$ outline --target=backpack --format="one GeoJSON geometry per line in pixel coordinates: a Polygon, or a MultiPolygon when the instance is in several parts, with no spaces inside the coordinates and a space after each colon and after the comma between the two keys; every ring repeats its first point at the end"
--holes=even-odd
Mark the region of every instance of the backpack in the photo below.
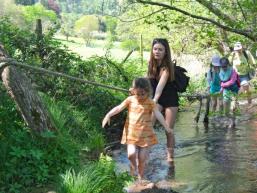
{"type": "Polygon", "coordinates": [[[189,83],[190,77],[188,77],[185,73],[188,71],[184,68],[179,66],[176,66],[176,63],[173,61],[175,65],[175,86],[178,92],[181,92],[179,93],[185,92],[187,87],[188,87],[189,83]]]}
{"type": "Polygon", "coordinates": [[[250,64],[249,63],[249,57],[246,51],[247,50],[243,50],[243,54],[247,61],[247,63],[250,69],[250,72],[248,74],[250,80],[254,78],[255,76],[255,70],[251,68],[250,64]]]}

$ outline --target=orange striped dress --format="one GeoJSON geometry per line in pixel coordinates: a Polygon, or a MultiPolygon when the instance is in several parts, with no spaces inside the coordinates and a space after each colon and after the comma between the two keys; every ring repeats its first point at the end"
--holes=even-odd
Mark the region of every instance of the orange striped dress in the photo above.
{"type": "Polygon", "coordinates": [[[121,143],[124,144],[134,144],[140,147],[145,147],[153,145],[158,143],[156,135],[154,132],[152,123],[151,118],[151,116],[155,106],[155,103],[149,98],[143,99],[139,99],[135,96],[129,96],[128,98],[123,101],[121,105],[128,108],[128,112],[127,117],[124,128],[121,143]]]}

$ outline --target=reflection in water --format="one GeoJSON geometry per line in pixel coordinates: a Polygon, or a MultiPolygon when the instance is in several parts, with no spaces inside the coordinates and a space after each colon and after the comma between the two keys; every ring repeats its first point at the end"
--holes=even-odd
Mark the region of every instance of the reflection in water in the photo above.
{"type": "MultiPolygon", "coordinates": [[[[161,129],[156,131],[160,143],[152,148],[148,165],[148,169],[145,174],[147,178],[163,188],[171,188],[176,191],[182,193],[192,192],[195,193],[199,192],[208,193],[246,193],[257,192],[257,127],[256,129],[257,122],[238,122],[236,128],[230,128],[222,127],[222,124],[212,124],[205,126],[201,123],[197,126],[193,119],[194,112],[180,112],[175,128],[176,147],[175,150],[175,164],[171,167],[166,161],[165,145],[166,141],[164,131],[161,129]]],[[[122,150],[119,154],[114,155],[114,159],[116,160],[119,167],[124,166],[126,161],[126,152],[122,150]]],[[[220,123],[224,120],[220,118],[220,123]]]]}

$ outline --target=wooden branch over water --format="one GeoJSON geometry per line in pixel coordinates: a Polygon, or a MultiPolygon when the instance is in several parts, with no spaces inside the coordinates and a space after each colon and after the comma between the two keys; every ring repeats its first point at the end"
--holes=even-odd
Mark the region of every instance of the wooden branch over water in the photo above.
{"type": "MultiPolygon", "coordinates": [[[[38,67],[36,67],[29,65],[18,62],[12,59],[3,59],[5,60],[0,60],[0,63],[5,63],[2,65],[13,65],[33,70],[47,75],[52,75],[54,76],[67,78],[74,81],[78,81],[83,83],[90,84],[92,85],[101,87],[110,89],[120,91],[129,93],[128,92],[128,90],[126,89],[115,87],[98,83],[75,77],[63,73],[57,72],[56,72],[42,68],[38,67]]],[[[1,69],[1,65],[0,67],[1,69]]]]}
{"type": "MultiPolygon", "coordinates": [[[[22,63],[10,58],[8,58],[0,60],[0,69],[4,66],[13,65],[33,70],[47,75],[51,75],[54,76],[67,78],[74,81],[78,81],[87,84],[89,84],[100,87],[110,89],[119,91],[129,93],[129,91],[130,90],[121,88],[103,84],[75,77],[62,73],[53,71],[38,67],[36,67],[22,63]]],[[[194,95],[188,94],[181,94],[178,96],[182,97],[186,97],[189,99],[195,99],[199,100],[203,98],[206,98],[210,95],[206,94],[192,94],[194,95]]]]}

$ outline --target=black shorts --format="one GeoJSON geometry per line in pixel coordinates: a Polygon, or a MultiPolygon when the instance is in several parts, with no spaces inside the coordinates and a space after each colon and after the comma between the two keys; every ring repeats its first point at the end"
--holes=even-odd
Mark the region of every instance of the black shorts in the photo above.
{"type": "MultiPolygon", "coordinates": [[[[177,89],[175,87],[174,82],[167,82],[158,101],[158,104],[165,108],[170,107],[178,107],[179,105],[179,99],[177,89]]],[[[153,96],[154,98],[155,91],[158,84],[158,81],[155,79],[150,79],[151,84],[152,86],[153,92],[153,96]]]]}

